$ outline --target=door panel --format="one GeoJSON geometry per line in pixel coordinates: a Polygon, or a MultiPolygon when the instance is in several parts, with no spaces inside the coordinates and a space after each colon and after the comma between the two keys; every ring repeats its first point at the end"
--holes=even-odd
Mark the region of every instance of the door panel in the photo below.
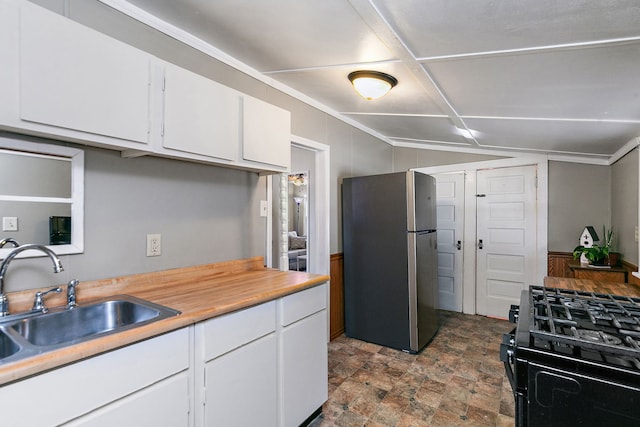
{"type": "Polygon", "coordinates": [[[536,165],[519,167],[485,170],[478,170],[477,175],[477,234],[478,244],[476,253],[477,261],[477,313],[505,318],[511,304],[518,304],[521,290],[525,289],[535,281],[536,264],[536,165]]]}
{"type": "Polygon", "coordinates": [[[462,246],[464,223],[464,181],[465,173],[434,175],[437,182],[436,187],[437,213],[438,273],[439,305],[440,309],[462,312],[462,297],[463,255],[462,246]],[[457,248],[460,241],[460,249],[457,248]]]}

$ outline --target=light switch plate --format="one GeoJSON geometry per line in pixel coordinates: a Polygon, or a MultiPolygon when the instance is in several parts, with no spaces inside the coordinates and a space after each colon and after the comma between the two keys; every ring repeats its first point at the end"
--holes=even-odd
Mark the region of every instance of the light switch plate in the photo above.
{"type": "Polygon", "coordinates": [[[18,231],[18,218],[16,217],[3,217],[2,226],[2,230],[5,231],[18,231]]]}
{"type": "Polygon", "coordinates": [[[261,200],[260,203],[260,216],[263,217],[267,217],[268,215],[268,201],[266,200],[261,200]]]}

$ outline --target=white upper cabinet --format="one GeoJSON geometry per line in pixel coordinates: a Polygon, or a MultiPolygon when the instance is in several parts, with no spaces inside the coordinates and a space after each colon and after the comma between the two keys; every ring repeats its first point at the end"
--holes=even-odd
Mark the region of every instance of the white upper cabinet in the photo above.
{"type": "Polygon", "coordinates": [[[27,1],[15,0],[0,0],[0,129],[121,150],[124,156],[154,155],[239,168],[264,173],[288,172],[290,165],[290,112],[249,96],[185,69],[179,67],[27,1]]]}
{"type": "Polygon", "coordinates": [[[254,98],[246,96],[243,99],[243,156],[245,160],[267,164],[279,167],[286,171],[290,166],[291,119],[290,112],[254,98]]]}
{"type": "Polygon", "coordinates": [[[237,160],[240,130],[240,93],[197,74],[181,68],[167,64],[165,68],[162,146],[166,148],[228,160],[237,160]]]}
{"type": "Polygon", "coordinates": [[[137,148],[149,141],[150,117],[150,55],[31,3],[11,0],[2,0],[2,21],[4,41],[0,42],[4,71],[0,72],[2,80],[0,91],[5,105],[0,111],[0,125],[8,129],[82,142],[92,142],[109,146],[137,148]]]}

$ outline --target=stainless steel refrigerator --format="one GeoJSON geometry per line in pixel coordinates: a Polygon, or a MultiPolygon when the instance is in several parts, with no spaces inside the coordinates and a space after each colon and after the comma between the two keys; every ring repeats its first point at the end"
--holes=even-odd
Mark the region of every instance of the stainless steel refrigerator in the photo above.
{"type": "Polygon", "coordinates": [[[344,179],[342,190],[345,320],[345,332],[347,336],[413,353],[419,352],[433,337],[438,329],[437,245],[436,220],[436,186],[434,177],[417,172],[404,172],[344,179]]]}

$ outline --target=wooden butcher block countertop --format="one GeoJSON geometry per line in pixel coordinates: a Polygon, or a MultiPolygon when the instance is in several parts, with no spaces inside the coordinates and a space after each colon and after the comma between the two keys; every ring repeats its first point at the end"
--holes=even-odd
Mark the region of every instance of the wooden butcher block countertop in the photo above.
{"type": "Polygon", "coordinates": [[[631,283],[617,283],[580,279],[553,277],[544,277],[544,286],[549,287],[583,291],[618,295],[636,297],[640,297],[640,287],[631,283]]]}
{"type": "MultiPolygon", "coordinates": [[[[318,285],[329,280],[329,276],[292,271],[288,272],[264,268],[262,256],[250,259],[226,262],[88,282],[81,282],[77,289],[78,305],[88,304],[93,300],[120,294],[131,295],[181,311],[180,315],[111,335],[94,339],[4,365],[0,363],[0,385],[10,382],[155,336],[191,325],[210,318],[265,302],[318,285]]],[[[12,314],[29,310],[36,290],[11,293],[8,295],[12,314]]],[[[65,306],[66,296],[64,290],[62,294],[50,295],[47,299],[47,307],[65,306]]]]}

